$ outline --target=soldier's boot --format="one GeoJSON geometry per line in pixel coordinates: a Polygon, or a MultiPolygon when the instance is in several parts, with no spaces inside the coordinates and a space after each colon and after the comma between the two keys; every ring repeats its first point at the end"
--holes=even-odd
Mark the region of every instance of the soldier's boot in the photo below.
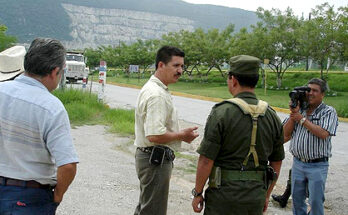
{"type": "Polygon", "coordinates": [[[291,184],[288,183],[285,191],[283,194],[284,195],[278,195],[272,194],[272,197],[275,201],[279,203],[282,208],[286,207],[288,200],[291,194],[291,184]]]}

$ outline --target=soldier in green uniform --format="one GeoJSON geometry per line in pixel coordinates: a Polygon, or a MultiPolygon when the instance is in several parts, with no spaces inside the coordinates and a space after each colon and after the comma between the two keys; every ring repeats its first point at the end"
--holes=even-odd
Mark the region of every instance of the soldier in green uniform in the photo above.
{"type": "Polygon", "coordinates": [[[258,73],[260,62],[259,58],[243,55],[231,57],[229,75],[227,81],[229,91],[235,98],[216,104],[213,108],[207,120],[203,141],[197,151],[200,155],[197,168],[195,188],[191,191],[194,198],[192,202],[193,211],[200,213],[205,206],[204,215],[262,215],[267,209],[269,197],[276,180],[271,183],[266,179],[268,165],[274,168],[275,172],[279,173],[284,154],[283,141],[284,141],[282,124],[276,113],[267,103],[256,98],[254,91],[259,77],[258,73]],[[209,185],[203,197],[203,189],[209,177],[209,185]]]}

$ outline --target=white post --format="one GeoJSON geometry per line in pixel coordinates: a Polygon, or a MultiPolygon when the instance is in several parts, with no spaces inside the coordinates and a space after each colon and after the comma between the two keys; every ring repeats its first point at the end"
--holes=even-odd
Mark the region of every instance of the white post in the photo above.
{"type": "Polygon", "coordinates": [[[99,101],[103,102],[104,96],[104,90],[106,82],[106,62],[104,61],[100,61],[99,74],[99,82],[98,99],[99,101]]]}
{"type": "Polygon", "coordinates": [[[86,76],[84,76],[83,79],[82,89],[85,90],[86,88],[86,84],[87,80],[86,76]]]}

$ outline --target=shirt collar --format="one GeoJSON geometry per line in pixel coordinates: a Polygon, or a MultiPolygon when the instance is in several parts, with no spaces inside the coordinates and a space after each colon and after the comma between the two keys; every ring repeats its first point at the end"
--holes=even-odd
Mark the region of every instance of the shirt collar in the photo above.
{"type": "Polygon", "coordinates": [[[35,79],[28,76],[26,76],[23,74],[19,76],[14,80],[25,84],[27,84],[33,86],[35,86],[43,89],[48,91],[48,90],[42,83],[35,79]]]}
{"type": "MultiPolygon", "coordinates": [[[[315,116],[319,113],[322,108],[322,107],[324,104],[322,101],[321,104],[318,105],[312,113],[312,114],[310,115],[315,116]]],[[[306,113],[307,116],[307,111],[305,111],[306,113]]]]}
{"type": "Polygon", "coordinates": [[[256,95],[254,93],[248,92],[242,92],[240,93],[239,93],[234,97],[239,98],[251,98],[256,99],[256,95]]]}
{"type": "Polygon", "coordinates": [[[154,75],[153,74],[150,78],[150,82],[151,81],[155,83],[159,86],[165,90],[168,90],[168,87],[164,84],[162,83],[160,79],[159,79],[154,75]]]}

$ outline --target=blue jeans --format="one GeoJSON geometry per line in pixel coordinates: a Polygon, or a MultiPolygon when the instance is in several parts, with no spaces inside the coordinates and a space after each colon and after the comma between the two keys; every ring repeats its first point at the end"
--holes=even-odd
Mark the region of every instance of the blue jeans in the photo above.
{"type": "Polygon", "coordinates": [[[49,189],[32,188],[12,186],[6,186],[0,185],[0,215],[54,215],[57,208],[58,204],[53,202],[53,190],[49,189]]]}
{"type": "Polygon", "coordinates": [[[324,215],[324,203],[325,199],[324,195],[326,179],[327,179],[328,167],[329,166],[328,161],[324,162],[312,163],[305,163],[301,161],[294,157],[293,161],[292,172],[292,180],[291,184],[292,186],[293,210],[294,215],[307,215],[307,206],[305,202],[306,196],[306,185],[308,185],[309,199],[309,203],[311,207],[310,214],[319,215],[324,215]]]}

